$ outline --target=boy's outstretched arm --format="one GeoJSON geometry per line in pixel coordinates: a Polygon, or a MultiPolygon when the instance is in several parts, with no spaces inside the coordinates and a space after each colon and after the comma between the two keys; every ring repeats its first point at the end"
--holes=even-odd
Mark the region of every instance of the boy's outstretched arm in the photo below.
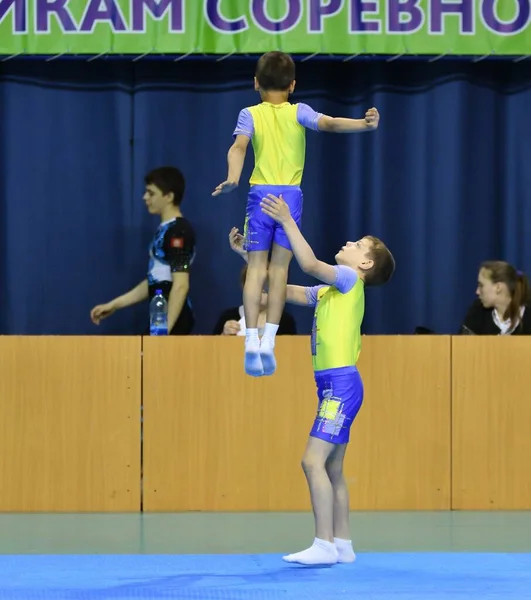
{"type": "Polygon", "coordinates": [[[252,115],[249,109],[244,109],[239,112],[236,126],[233,132],[233,136],[234,142],[228,152],[227,158],[228,162],[228,173],[226,181],[217,186],[212,195],[216,196],[223,193],[228,193],[234,190],[238,186],[243,168],[248,145],[254,134],[254,123],[252,115]]]}
{"type": "Polygon", "coordinates": [[[292,217],[288,205],[281,199],[269,193],[268,197],[263,199],[261,205],[263,212],[268,215],[282,226],[288,238],[295,257],[302,270],[306,273],[325,283],[332,285],[336,283],[337,275],[336,267],[323,262],[317,259],[312,249],[303,236],[292,217]]]}
{"type": "Polygon", "coordinates": [[[331,117],[324,115],[320,117],[317,123],[318,130],[321,131],[336,133],[350,133],[374,131],[378,126],[380,117],[377,109],[373,107],[367,111],[364,119],[355,119],[336,117],[331,117]]]}
{"type": "Polygon", "coordinates": [[[223,193],[228,193],[232,191],[238,186],[244,164],[246,153],[250,138],[245,135],[237,135],[233,144],[230,148],[227,155],[228,167],[228,172],[227,179],[219,185],[216,188],[212,194],[213,197],[223,193]]]}

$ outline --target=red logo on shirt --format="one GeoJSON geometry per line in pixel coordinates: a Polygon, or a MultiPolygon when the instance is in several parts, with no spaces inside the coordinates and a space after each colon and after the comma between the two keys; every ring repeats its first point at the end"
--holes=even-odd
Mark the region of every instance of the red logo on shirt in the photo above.
{"type": "Polygon", "coordinates": [[[171,247],[174,248],[183,248],[184,244],[184,239],[182,238],[172,238],[171,241],[171,247]]]}

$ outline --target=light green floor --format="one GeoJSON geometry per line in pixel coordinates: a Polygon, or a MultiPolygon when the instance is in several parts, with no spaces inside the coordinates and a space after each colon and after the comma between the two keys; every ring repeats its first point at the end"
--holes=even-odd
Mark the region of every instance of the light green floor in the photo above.
{"type": "MultiPolygon", "coordinates": [[[[181,513],[177,514],[0,514],[0,554],[99,554],[126,554],[277,553],[292,551],[308,546],[313,538],[313,523],[311,513],[181,513]]],[[[351,514],[352,536],[357,551],[446,551],[531,552],[531,512],[416,512],[412,513],[360,512],[351,514]]]]}

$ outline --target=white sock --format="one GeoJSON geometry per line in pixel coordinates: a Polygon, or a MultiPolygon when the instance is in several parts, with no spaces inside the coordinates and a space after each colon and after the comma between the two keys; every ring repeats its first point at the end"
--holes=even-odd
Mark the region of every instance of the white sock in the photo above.
{"type": "Polygon", "coordinates": [[[259,339],[258,333],[258,329],[256,328],[247,328],[246,331],[246,336],[245,343],[246,347],[258,347],[260,342],[259,339]]]}
{"type": "Polygon", "coordinates": [[[261,345],[273,348],[275,344],[275,337],[277,333],[279,326],[278,324],[266,323],[265,326],[263,335],[261,341],[261,345]]]}
{"type": "Polygon", "coordinates": [[[307,565],[336,564],[338,560],[338,553],[335,544],[318,538],[315,538],[311,547],[301,552],[284,556],[283,560],[290,563],[295,563],[307,565]]]}
{"type": "Polygon", "coordinates": [[[260,341],[258,335],[258,328],[248,328],[246,330],[244,366],[246,374],[256,377],[262,376],[264,373],[262,362],[260,355],[260,341]]]}
{"type": "Polygon", "coordinates": [[[353,548],[351,540],[346,540],[338,538],[334,538],[334,542],[336,546],[338,554],[338,562],[343,563],[353,563],[356,558],[353,548]]]}
{"type": "Polygon", "coordinates": [[[264,375],[271,375],[275,373],[276,369],[276,360],[274,355],[275,337],[279,326],[276,324],[266,323],[263,335],[260,342],[260,352],[264,375]]]}

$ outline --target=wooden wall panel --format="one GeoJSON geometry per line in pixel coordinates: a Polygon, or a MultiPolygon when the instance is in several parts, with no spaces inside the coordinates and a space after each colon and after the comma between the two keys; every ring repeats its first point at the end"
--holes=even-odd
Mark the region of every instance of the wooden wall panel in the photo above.
{"type": "Polygon", "coordinates": [[[352,430],[352,442],[347,454],[346,467],[350,479],[351,507],[358,510],[446,510],[450,508],[451,486],[450,468],[451,458],[450,448],[451,434],[450,401],[451,386],[450,369],[450,336],[371,336],[365,338],[359,365],[365,388],[365,403],[352,430]]]}
{"type": "Polygon", "coordinates": [[[0,512],[91,512],[138,511],[140,507],[140,453],[141,337],[13,337],[0,337],[0,479],[2,486],[0,497],[0,512]]]}
{"type": "MultiPolygon", "coordinates": [[[[300,461],[317,406],[308,338],[301,336],[277,338],[278,369],[275,376],[256,379],[245,376],[243,370],[243,339],[220,337],[144,339],[144,510],[149,511],[183,511],[308,510],[310,505],[300,461]]],[[[346,458],[352,509],[443,509],[449,507],[450,489],[450,338],[427,337],[365,337],[360,366],[366,389],[365,404],[352,431],[352,445],[346,458]]]]}
{"type": "Polygon", "coordinates": [[[531,338],[524,336],[496,336],[490,337],[465,336],[452,338],[452,406],[453,508],[467,510],[530,510],[531,504],[531,338]]]}

